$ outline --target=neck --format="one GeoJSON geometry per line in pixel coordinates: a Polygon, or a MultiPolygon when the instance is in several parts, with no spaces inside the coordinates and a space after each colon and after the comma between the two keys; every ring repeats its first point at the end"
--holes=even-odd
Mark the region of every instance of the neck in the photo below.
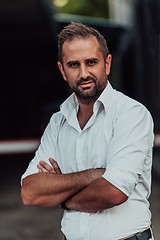
{"type": "Polygon", "coordinates": [[[86,124],[89,120],[93,114],[93,108],[94,102],[87,104],[85,104],[79,101],[79,108],[77,116],[81,129],[83,129],[86,124]]]}

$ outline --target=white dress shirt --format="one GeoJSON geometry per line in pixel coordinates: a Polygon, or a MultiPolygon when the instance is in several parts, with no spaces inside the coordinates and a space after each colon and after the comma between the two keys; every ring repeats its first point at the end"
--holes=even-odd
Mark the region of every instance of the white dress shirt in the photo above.
{"type": "Polygon", "coordinates": [[[51,157],[56,160],[63,174],[80,171],[92,168],[106,168],[103,178],[108,181],[119,189],[129,197],[126,202],[118,206],[99,212],[93,213],[89,213],[74,211],[64,211],[64,215],[62,221],[62,231],[69,240],[117,240],[143,230],[151,224],[151,214],[149,208],[148,198],[150,194],[151,182],[152,153],[153,141],[154,137],[153,132],[153,124],[151,115],[143,105],[136,101],[113,89],[109,82],[108,84],[94,105],[94,113],[82,131],[77,120],[78,102],[74,93],[61,105],[61,110],[57,113],[53,115],[47,127],[41,140],[41,144],[28,168],[22,177],[22,179],[31,174],[38,173],[37,165],[41,159],[50,164],[48,159],[51,157]]]}

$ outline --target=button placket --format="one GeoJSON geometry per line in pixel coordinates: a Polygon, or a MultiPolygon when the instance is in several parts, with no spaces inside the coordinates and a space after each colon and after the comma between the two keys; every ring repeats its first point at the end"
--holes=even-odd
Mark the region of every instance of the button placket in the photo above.
{"type": "Polygon", "coordinates": [[[84,161],[83,155],[84,157],[84,144],[85,132],[81,132],[77,140],[76,149],[76,157],[78,169],[79,171],[84,170],[85,165],[83,159],[84,161]]]}

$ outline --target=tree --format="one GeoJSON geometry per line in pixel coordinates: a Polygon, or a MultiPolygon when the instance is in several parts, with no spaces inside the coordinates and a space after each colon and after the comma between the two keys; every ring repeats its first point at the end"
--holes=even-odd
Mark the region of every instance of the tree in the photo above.
{"type": "Polygon", "coordinates": [[[104,18],[108,18],[108,0],[73,0],[69,0],[67,4],[65,6],[61,7],[57,7],[57,12],[60,13],[72,14],[86,16],[99,17],[104,18]]]}

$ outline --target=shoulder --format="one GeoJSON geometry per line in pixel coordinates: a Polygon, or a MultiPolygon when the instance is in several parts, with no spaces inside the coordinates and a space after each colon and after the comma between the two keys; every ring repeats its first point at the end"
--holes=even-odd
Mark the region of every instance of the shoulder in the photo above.
{"type": "Polygon", "coordinates": [[[59,111],[55,113],[51,116],[50,121],[50,123],[53,124],[59,125],[61,121],[61,120],[65,118],[61,111],[59,111]]]}
{"type": "Polygon", "coordinates": [[[113,98],[112,99],[112,103],[116,109],[117,113],[121,114],[126,113],[126,114],[129,113],[133,112],[135,114],[141,115],[146,114],[151,117],[151,115],[147,108],[141,103],[136,100],[133,99],[118,91],[114,90],[113,98]]]}
{"type": "Polygon", "coordinates": [[[59,112],[57,112],[52,115],[48,124],[46,127],[43,135],[53,134],[55,136],[58,134],[60,126],[65,122],[65,118],[63,114],[62,114],[60,110],[59,112]]]}
{"type": "Polygon", "coordinates": [[[152,117],[150,113],[146,107],[141,103],[127,96],[122,93],[115,90],[111,101],[110,108],[110,112],[112,115],[112,123],[115,129],[117,129],[117,128],[122,130],[126,129],[139,129],[139,131],[146,129],[146,131],[153,131],[154,126],[152,117]]]}
{"type": "Polygon", "coordinates": [[[49,125],[50,124],[52,130],[55,129],[53,130],[58,129],[59,129],[60,126],[63,125],[64,121],[65,123],[65,118],[61,111],[54,113],[50,119],[49,125]]]}

